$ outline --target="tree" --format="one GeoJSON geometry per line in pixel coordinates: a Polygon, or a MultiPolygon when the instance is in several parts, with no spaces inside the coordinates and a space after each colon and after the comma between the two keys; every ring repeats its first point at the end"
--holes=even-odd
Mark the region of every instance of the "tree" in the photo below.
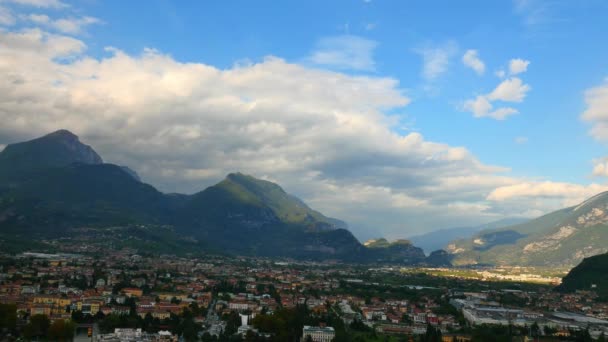
{"type": "Polygon", "coordinates": [[[77,323],[82,323],[84,320],[84,314],[79,310],[75,310],[73,311],[72,312],[72,321],[76,322],[77,323]]]}
{"type": "Polygon", "coordinates": [[[10,331],[14,331],[16,327],[17,317],[16,308],[16,304],[0,304],[0,331],[6,329],[10,331]]]}
{"type": "Polygon", "coordinates": [[[431,324],[427,324],[427,329],[425,335],[422,336],[422,341],[427,342],[441,342],[442,340],[442,335],[441,331],[437,328],[433,327],[431,324]]]}
{"type": "Polygon", "coordinates": [[[227,322],[225,330],[226,335],[231,335],[237,332],[238,328],[241,324],[241,320],[239,314],[233,311],[226,315],[225,316],[221,318],[227,322]]]}
{"type": "Polygon", "coordinates": [[[550,336],[551,336],[557,332],[557,330],[558,329],[547,326],[544,326],[543,330],[545,335],[550,336]]]}
{"type": "Polygon", "coordinates": [[[32,315],[30,319],[29,323],[25,326],[23,332],[25,337],[29,339],[39,337],[46,337],[50,326],[50,322],[49,318],[45,315],[32,315]]]}
{"type": "Polygon", "coordinates": [[[70,320],[57,320],[51,324],[48,330],[48,336],[49,340],[56,341],[71,341],[74,336],[75,324],[70,320]]]}
{"type": "Polygon", "coordinates": [[[198,338],[197,334],[201,329],[200,325],[196,324],[193,319],[191,317],[184,319],[183,322],[182,321],[180,328],[183,338],[187,341],[196,341],[198,338]]]}
{"type": "Polygon", "coordinates": [[[540,336],[541,334],[541,330],[537,322],[533,322],[535,323],[530,327],[530,333],[532,337],[536,338],[540,336]]]}

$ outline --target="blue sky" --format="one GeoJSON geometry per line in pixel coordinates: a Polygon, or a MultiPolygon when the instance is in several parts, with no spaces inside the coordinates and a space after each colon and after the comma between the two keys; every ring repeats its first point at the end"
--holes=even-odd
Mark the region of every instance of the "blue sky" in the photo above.
{"type": "Polygon", "coordinates": [[[413,101],[408,108],[397,112],[407,127],[422,132],[428,139],[467,147],[486,163],[510,166],[515,174],[542,177],[571,182],[589,182],[591,160],[602,156],[605,148],[587,135],[588,127],[579,117],[584,108],[583,93],[590,85],[602,83],[608,59],[608,48],[601,43],[602,32],[608,32],[604,15],[608,13],[608,4],[602,1],[586,1],[581,3],[532,1],[512,2],[464,1],[455,6],[443,1],[305,1],[299,2],[255,1],[234,3],[194,1],[177,4],[167,1],[151,1],[145,7],[136,2],[102,1],[77,3],[85,12],[94,14],[107,23],[90,29],[90,45],[101,55],[103,47],[112,45],[137,55],[144,47],[154,47],[182,61],[201,61],[224,69],[243,61],[259,61],[270,54],[294,62],[309,63],[306,59],[322,39],[333,36],[352,35],[373,41],[378,45],[372,52],[374,70],[354,70],[331,65],[327,67],[355,74],[385,75],[396,78],[413,101]],[[505,68],[511,58],[522,58],[532,62],[524,78],[532,89],[518,108],[520,113],[503,121],[475,118],[459,109],[459,103],[476,94],[489,91],[499,83],[494,71],[505,68]],[[421,76],[422,58],[415,50],[427,48],[448,49],[453,45],[446,71],[429,83],[421,76]],[[487,69],[481,77],[461,63],[461,56],[468,48],[477,50],[487,69]],[[528,138],[527,144],[517,144],[517,137],[528,138]]]}
{"type": "Polygon", "coordinates": [[[192,192],[220,180],[226,172],[238,170],[278,182],[320,210],[347,220],[361,239],[376,234],[395,238],[455,225],[481,223],[509,216],[534,216],[571,204],[606,188],[606,143],[608,55],[603,33],[608,32],[608,3],[601,1],[553,1],[531,0],[503,1],[450,1],[269,1],[223,2],[6,0],[0,1],[0,32],[6,71],[21,77],[0,107],[3,119],[19,123],[0,131],[0,145],[58,128],[70,128],[103,153],[107,161],[128,164],[161,190],[192,192]],[[219,138],[204,130],[208,125],[225,134],[219,138]],[[21,93],[29,95],[27,105],[16,100],[21,93]],[[50,114],[37,114],[50,103],[50,114]],[[56,103],[68,100],[69,111],[56,103]],[[169,145],[172,156],[160,152],[169,145]],[[34,57],[33,49],[47,52],[34,57]],[[51,83],[56,94],[45,91],[51,83]],[[32,71],[28,63],[40,65],[32,71]]]}

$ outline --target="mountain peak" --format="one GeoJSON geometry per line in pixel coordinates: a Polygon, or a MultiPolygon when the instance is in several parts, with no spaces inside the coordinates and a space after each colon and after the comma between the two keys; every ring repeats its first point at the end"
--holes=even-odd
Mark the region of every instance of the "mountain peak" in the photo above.
{"type": "Polygon", "coordinates": [[[70,131],[66,129],[61,129],[54,132],[45,135],[44,137],[50,137],[55,138],[55,137],[79,141],[79,137],[70,131]]]}
{"type": "Polygon", "coordinates": [[[9,144],[0,154],[0,165],[10,179],[20,175],[21,173],[28,172],[43,168],[54,167],[63,167],[74,163],[89,164],[103,164],[102,158],[89,146],[80,142],[78,136],[67,130],[62,129],[38,138],[19,143],[9,144]],[[12,172],[12,176],[7,174],[12,172]]]}

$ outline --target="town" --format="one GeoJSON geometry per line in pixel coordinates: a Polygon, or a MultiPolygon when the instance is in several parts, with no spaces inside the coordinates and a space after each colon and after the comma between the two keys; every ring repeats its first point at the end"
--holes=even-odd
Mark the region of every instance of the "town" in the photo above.
{"type": "Polygon", "coordinates": [[[241,257],[211,256],[186,258],[167,255],[154,256],[124,248],[103,253],[62,254],[26,253],[0,256],[0,340],[33,339],[99,341],[434,341],[481,341],[542,340],[603,341],[608,331],[608,304],[599,300],[594,292],[559,293],[549,284],[503,281],[485,281],[461,277],[432,275],[398,267],[347,264],[335,262],[312,262],[241,257]]]}

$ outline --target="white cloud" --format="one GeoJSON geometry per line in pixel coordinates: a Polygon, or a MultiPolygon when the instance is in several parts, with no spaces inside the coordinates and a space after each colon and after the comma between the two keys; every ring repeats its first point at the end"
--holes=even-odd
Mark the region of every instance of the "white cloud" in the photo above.
{"type": "Polygon", "coordinates": [[[102,22],[97,18],[87,16],[79,18],[65,18],[54,21],[52,26],[58,30],[65,33],[76,34],[81,33],[84,27],[94,24],[98,24],[102,22]]]}
{"type": "Polygon", "coordinates": [[[530,86],[524,83],[518,78],[510,78],[502,82],[490,93],[486,95],[478,95],[476,98],[465,101],[462,107],[462,110],[470,112],[477,118],[488,117],[498,120],[505,120],[508,116],[519,113],[517,109],[510,107],[502,107],[495,110],[492,102],[496,101],[513,102],[522,102],[530,88],[530,86]]]}
{"type": "Polygon", "coordinates": [[[498,100],[508,102],[522,102],[524,99],[527,93],[531,88],[528,84],[524,84],[522,80],[516,77],[512,77],[503,81],[489,94],[487,96],[490,101],[494,101],[498,100]]]}
{"type": "Polygon", "coordinates": [[[510,75],[515,75],[526,72],[527,68],[530,63],[530,61],[525,60],[517,58],[518,59],[511,59],[509,63],[509,71],[510,75]]]}
{"type": "Polygon", "coordinates": [[[488,114],[487,116],[494,119],[499,120],[503,120],[507,118],[509,116],[519,113],[519,111],[511,107],[503,107],[495,110],[489,113],[488,114]]]}
{"type": "Polygon", "coordinates": [[[528,137],[523,136],[519,136],[515,138],[514,141],[517,144],[525,144],[529,141],[528,137]]]}
{"type": "Polygon", "coordinates": [[[53,8],[58,9],[68,7],[68,5],[58,0],[5,0],[3,1],[10,2],[21,5],[30,6],[41,8],[53,8]]]}
{"type": "Polygon", "coordinates": [[[570,206],[578,204],[586,199],[604,191],[608,190],[608,186],[594,183],[586,186],[576,184],[546,181],[544,182],[524,182],[516,184],[499,187],[490,193],[486,199],[499,202],[511,200],[525,200],[526,198],[538,200],[544,198],[554,198],[560,200],[564,206],[570,206]]]}
{"type": "Polygon", "coordinates": [[[446,72],[447,72],[450,58],[453,56],[457,49],[454,43],[450,42],[450,43],[437,47],[428,47],[416,49],[413,51],[422,56],[423,61],[422,76],[425,80],[430,81],[434,80],[446,72]]]}
{"type": "Polygon", "coordinates": [[[489,101],[487,96],[479,95],[474,99],[465,101],[462,110],[470,112],[477,118],[488,117],[498,120],[505,120],[508,116],[519,113],[516,109],[509,107],[504,107],[493,110],[493,104],[489,101]]]}
{"type": "Polygon", "coordinates": [[[608,78],[602,85],[586,90],[584,98],[586,106],[586,110],[582,113],[581,118],[586,121],[592,123],[592,127],[589,133],[596,139],[602,141],[608,141],[608,78]]]}
{"type": "Polygon", "coordinates": [[[376,28],[377,24],[375,23],[368,23],[364,25],[364,27],[366,31],[370,31],[376,28]]]}
{"type": "Polygon", "coordinates": [[[31,14],[29,15],[23,17],[23,18],[32,22],[33,23],[40,25],[46,25],[51,22],[51,20],[49,16],[42,14],[31,14]]]}
{"type": "Polygon", "coordinates": [[[97,18],[86,16],[78,18],[63,18],[55,20],[51,19],[49,16],[42,14],[30,14],[24,18],[36,24],[47,27],[52,29],[63,33],[74,34],[81,34],[85,27],[90,25],[103,23],[97,18]]]}
{"type": "Polygon", "coordinates": [[[463,56],[462,59],[463,64],[468,67],[475,71],[478,75],[482,75],[485,71],[485,65],[483,61],[479,58],[477,50],[467,50],[463,56]]]}
{"type": "Polygon", "coordinates": [[[502,79],[503,78],[506,76],[506,72],[504,70],[500,69],[495,72],[495,74],[497,77],[502,79]]]}
{"type": "Polygon", "coordinates": [[[484,117],[490,112],[493,107],[492,105],[485,96],[480,95],[473,99],[465,101],[463,106],[463,110],[473,113],[475,117],[484,117]]]}
{"type": "Polygon", "coordinates": [[[0,145],[23,140],[62,128],[70,129],[98,150],[107,161],[132,167],[147,181],[165,191],[195,192],[220,180],[225,173],[240,171],[276,181],[323,212],[346,220],[359,230],[379,229],[379,234],[389,237],[403,237],[421,231],[488,220],[505,216],[558,209],[562,203],[548,203],[531,198],[519,201],[496,200],[501,188],[520,184],[526,180],[506,176],[507,168],[484,164],[465,148],[427,140],[419,132],[399,133],[395,119],[385,113],[404,108],[410,101],[397,80],[386,77],[349,75],[295,64],[276,57],[267,57],[262,61],[221,69],[200,62],[182,62],[151,48],[135,56],[113,48],[104,59],[87,56],[84,42],[67,36],[31,29],[17,32],[0,31],[0,73],[5,76],[0,79],[0,145]]]}
{"type": "Polygon", "coordinates": [[[338,69],[346,69],[368,71],[373,71],[375,67],[375,63],[373,57],[374,50],[377,46],[377,42],[357,36],[351,35],[336,36],[323,38],[317,44],[314,51],[308,58],[311,63],[338,69]]]}
{"type": "Polygon", "coordinates": [[[593,162],[593,169],[592,174],[593,176],[604,177],[608,177],[608,157],[604,157],[602,158],[594,159],[593,162]]]}

